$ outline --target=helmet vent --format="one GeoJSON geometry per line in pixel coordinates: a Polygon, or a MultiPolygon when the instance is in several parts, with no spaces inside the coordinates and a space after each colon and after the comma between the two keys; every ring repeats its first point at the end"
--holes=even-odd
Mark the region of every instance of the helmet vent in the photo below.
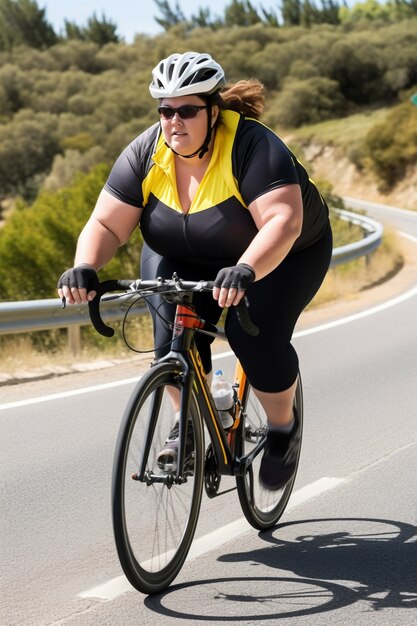
{"type": "Polygon", "coordinates": [[[189,52],[182,54],[175,53],[160,62],[153,71],[153,83],[149,86],[152,97],[156,98],[171,97],[177,97],[185,95],[209,95],[220,89],[224,84],[224,72],[220,65],[213,60],[211,56],[207,53],[200,54],[195,52],[189,52]]]}
{"type": "Polygon", "coordinates": [[[185,71],[187,68],[189,64],[190,63],[185,63],[185,65],[184,63],[180,69],[179,76],[182,76],[185,71]]]}

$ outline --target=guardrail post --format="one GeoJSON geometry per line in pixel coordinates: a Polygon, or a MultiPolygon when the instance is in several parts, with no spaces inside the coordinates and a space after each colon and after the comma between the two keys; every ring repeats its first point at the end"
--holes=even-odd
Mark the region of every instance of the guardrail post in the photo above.
{"type": "MultiPolygon", "coordinates": [[[[47,330],[54,328],[68,328],[68,345],[73,355],[79,355],[81,351],[81,341],[80,326],[90,324],[86,305],[79,305],[62,309],[61,302],[58,298],[43,300],[10,302],[0,302],[0,335],[47,330]]],[[[345,210],[335,209],[336,213],[342,220],[360,225],[364,233],[364,237],[351,243],[333,249],[331,268],[366,255],[367,259],[365,262],[369,262],[371,253],[381,244],[383,232],[383,226],[374,220],[345,210]]],[[[128,309],[131,303],[132,293],[127,292],[120,301],[110,299],[103,303],[102,311],[104,320],[122,320],[126,313],[126,302],[128,309]]],[[[144,304],[137,312],[141,314],[148,311],[144,304]]]]}
{"type": "Polygon", "coordinates": [[[78,356],[81,351],[81,329],[80,325],[73,325],[68,327],[68,346],[70,351],[73,356],[78,356]]]}

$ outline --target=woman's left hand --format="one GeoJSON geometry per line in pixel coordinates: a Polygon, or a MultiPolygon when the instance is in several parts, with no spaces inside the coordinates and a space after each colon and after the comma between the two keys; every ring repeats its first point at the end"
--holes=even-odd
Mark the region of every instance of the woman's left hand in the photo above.
{"type": "Polygon", "coordinates": [[[228,307],[232,305],[237,305],[244,296],[246,290],[255,279],[255,273],[252,267],[244,263],[235,266],[223,268],[218,273],[214,282],[213,297],[217,300],[220,307],[228,307]]]}

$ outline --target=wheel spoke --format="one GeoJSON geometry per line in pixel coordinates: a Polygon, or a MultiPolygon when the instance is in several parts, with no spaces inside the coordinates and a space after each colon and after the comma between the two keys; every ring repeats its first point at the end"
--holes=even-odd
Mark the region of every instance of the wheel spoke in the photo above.
{"type": "Polygon", "coordinates": [[[191,404],[191,415],[195,444],[194,471],[178,478],[175,472],[165,472],[159,468],[156,459],[162,449],[172,427],[174,413],[168,387],[178,386],[178,375],[165,365],[155,367],[136,389],[123,421],[117,445],[113,481],[113,522],[117,549],[122,566],[129,580],[136,588],[145,593],[153,593],[167,587],[179,572],[188,552],[194,532],[200,506],[203,478],[203,453],[202,430],[194,397],[191,404]],[[136,476],[142,463],[144,451],[146,460],[142,479],[136,476]]]}
{"type": "MultiPolygon", "coordinates": [[[[284,511],[292,490],[295,479],[295,474],[282,490],[272,491],[264,488],[259,481],[259,468],[262,457],[262,452],[254,458],[253,462],[248,468],[245,476],[236,478],[239,497],[243,511],[250,524],[256,528],[262,530],[269,528],[276,524],[284,511]]],[[[245,422],[241,456],[249,454],[266,435],[267,429],[267,421],[265,412],[251,389],[249,390],[244,401],[243,412],[245,422]]],[[[301,379],[297,386],[295,402],[301,425],[303,416],[301,379]]]]}

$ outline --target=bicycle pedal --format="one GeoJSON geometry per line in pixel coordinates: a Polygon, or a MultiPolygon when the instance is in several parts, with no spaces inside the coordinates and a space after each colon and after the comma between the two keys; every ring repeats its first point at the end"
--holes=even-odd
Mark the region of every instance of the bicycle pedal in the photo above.
{"type": "MultiPolygon", "coordinates": [[[[160,457],[157,462],[157,466],[163,473],[168,474],[177,473],[177,459],[172,459],[172,455],[167,458],[165,457],[160,457]]],[[[189,458],[185,460],[184,464],[183,473],[185,476],[189,476],[193,475],[194,471],[194,451],[189,458]]]]}
{"type": "Polygon", "coordinates": [[[158,462],[157,464],[159,469],[164,473],[167,474],[171,474],[176,472],[177,470],[177,466],[176,462],[174,463],[164,463],[158,462]]]}

